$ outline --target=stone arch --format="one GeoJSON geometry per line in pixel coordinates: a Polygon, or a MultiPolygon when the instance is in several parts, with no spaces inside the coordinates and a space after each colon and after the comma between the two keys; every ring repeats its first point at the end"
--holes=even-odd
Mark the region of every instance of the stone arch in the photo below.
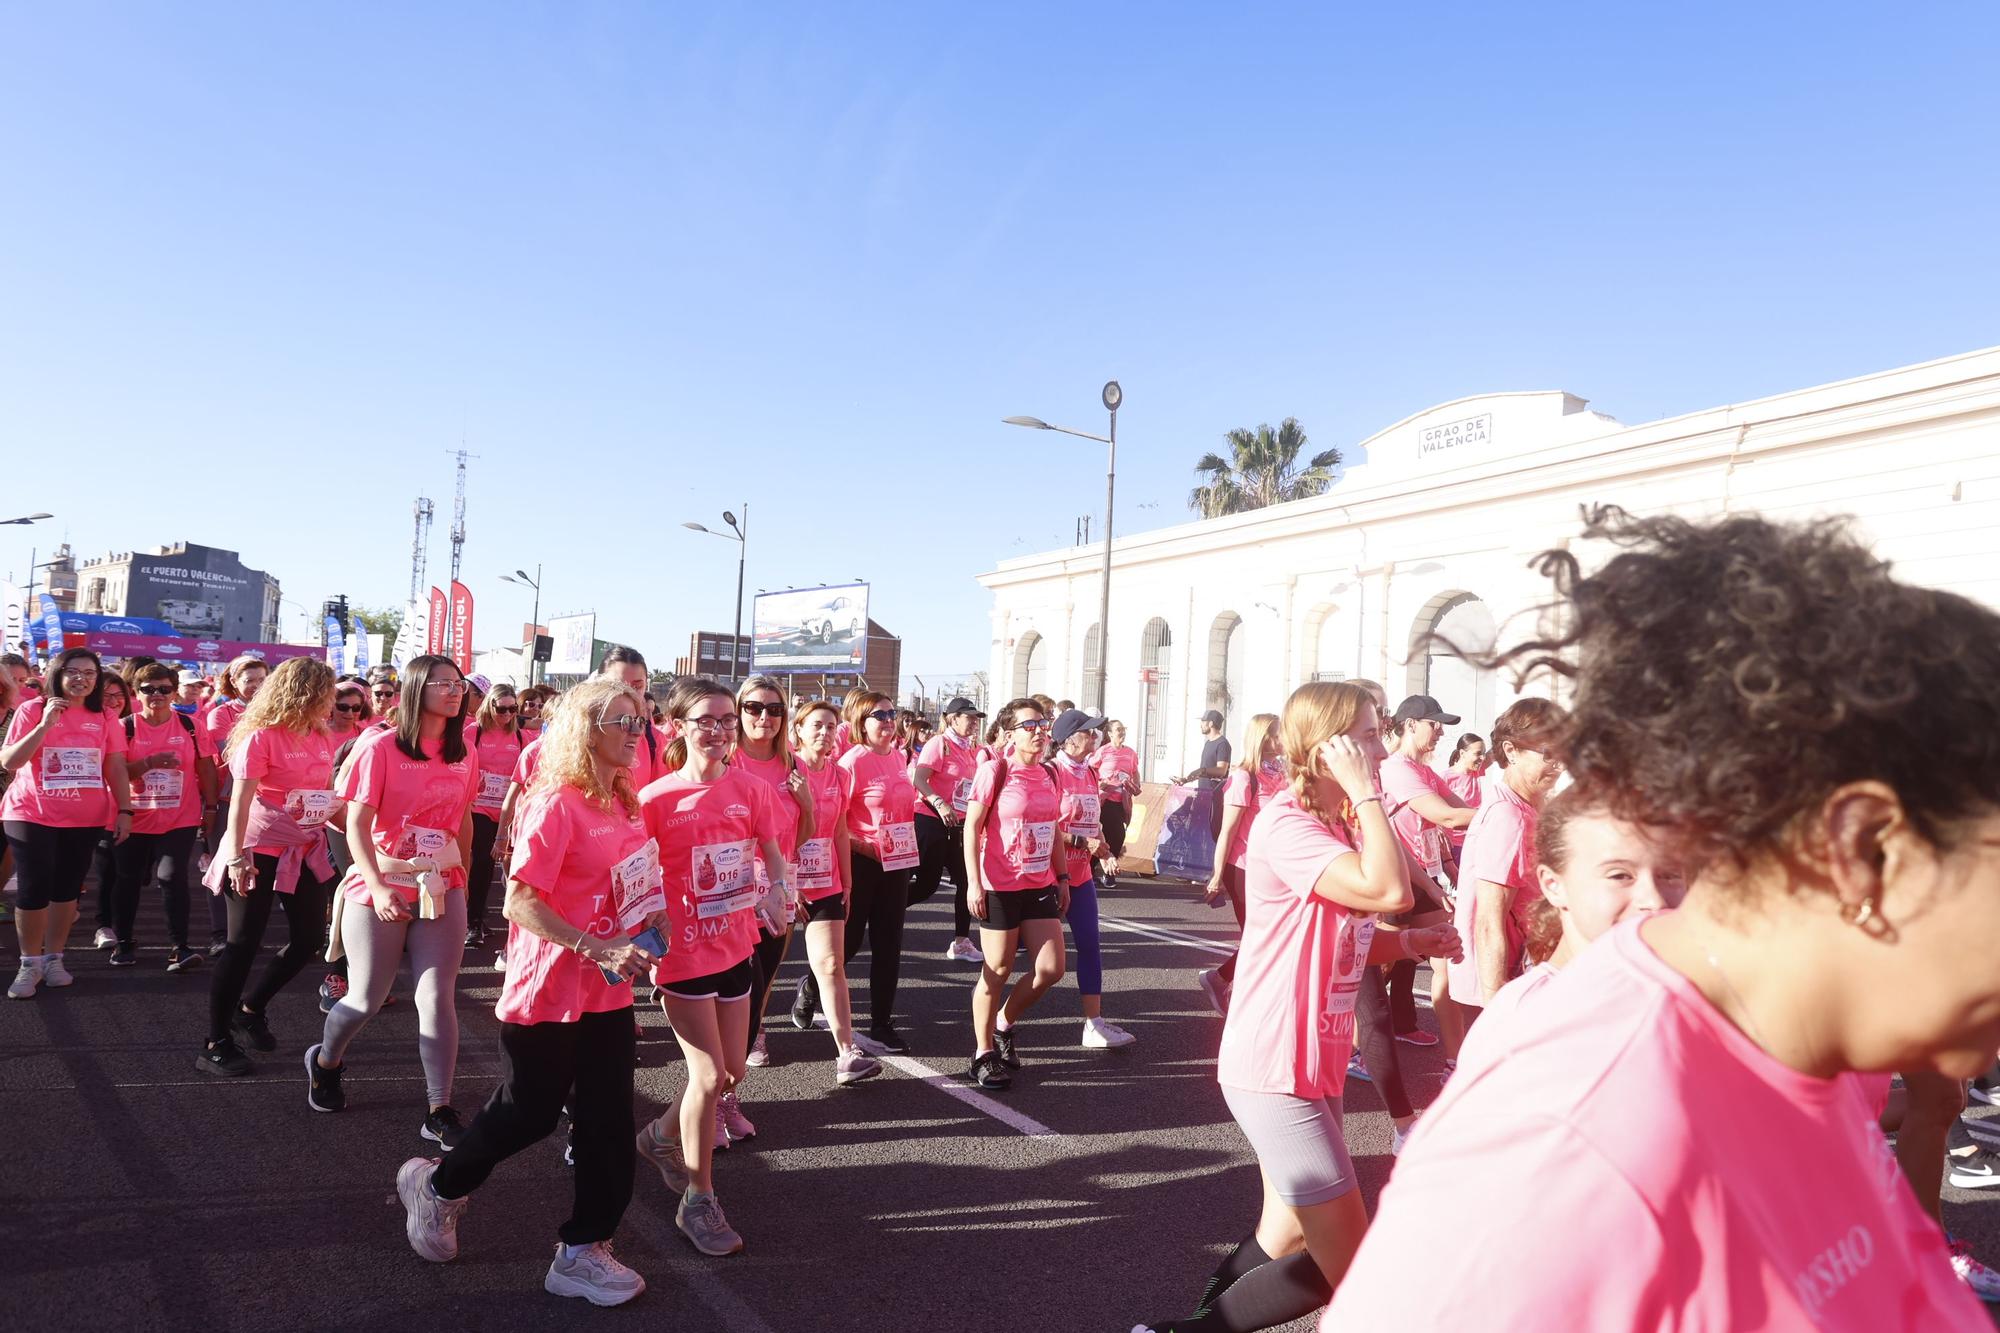
{"type": "Polygon", "coordinates": [[[1498,673],[1466,660],[1463,654],[1488,652],[1495,646],[1499,628],[1490,608],[1477,594],[1456,589],[1431,598],[1413,619],[1406,673],[1407,694],[1426,694],[1436,698],[1446,711],[1462,715],[1464,729],[1486,734],[1497,714],[1498,673]]]}
{"type": "Polygon", "coordinates": [[[1030,629],[1024,632],[1018,639],[1014,650],[1011,697],[1020,697],[1043,691],[1046,684],[1048,651],[1044,637],[1038,631],[1030,629]]]}

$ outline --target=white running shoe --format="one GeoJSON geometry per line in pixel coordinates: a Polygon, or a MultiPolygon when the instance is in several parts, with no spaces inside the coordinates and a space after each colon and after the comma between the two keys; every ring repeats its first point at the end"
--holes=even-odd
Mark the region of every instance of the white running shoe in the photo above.
{"type": "Polygon", "coordinates": [[[1226,1018],[1229,996],[1229,983],[1221,977],[1219,968],[1212,968],[1201,971],[1198,975],[1198,983],[1215,1013],[1226,1018]]]}
{"type": "Polygon", "coordinates": [[[983,954],[979,947],[964,938],[953,939],[945,954],[946,960],[979,963],[983,962],[983,954]]]}
{"type": "Polygon", "coordinates": [[[42,969],[43,982],[48,986],[57,988],[71,986],[74,982],[76,977],[65,967],[62,953],[49,953],[43,958],[42,969]]]}
{"type": "Polygon", "coordinates": [[[615,1306],[628,1302],[646,1290],[646,1283],[641,1275],[615,1258],[609,1241],[601,1241],[581,1247],[572,1256],[565,1245],[558,1244],[544,1283],[546,1292],[561,1296],[580,1297],[599,1307],[615,1306]]]}
{"type": "Polygon", "coordinates": [[[1392,1125],[1392,1156],[1399,1157],[1402,1152],[1415,1125],[1413,1120],[1410,1127],[1406,1129],[1392,1125]]]}
{"type": "Polygon", "coordinates": [[[637,1152],[641,1160],[652,1164],[660,1173],[668,1188],[677,1196],[684,1193],[689,1186],[689,1177],[679,1139],[658,1139],[655,1133],[658,1122],[650,1122],[639,1130],[636,1141],[637,1152]]]}
{"type": "Polygon", "coordinates": [[[456,1258],[458,1253],[456,1226],[466,1206],[466,1199],[448,1200],[436,1196],[431,1182],[439,1159],[417,1157],[407,1160],[397,1173],[397,1192],[406,1210],[406,1234],[415,1252],[421,1257],[433,1262],[447,1262],[456,1258]]]}
{"type": "Polygon", "coordinates": [[[117,943],[116,933],[111,928],[99,926],[96,930],[93,937],[92,948],[97,949],[106,949],[114,947],[117,943]]]}
{"type": "Polygon", "coordinates": [[[755,1039],[746,1061],[749,1067],[761,1068],[770,1066],[770,1059],[764,1034],[759,1033],[755,1039]]]}
{"type": "Polygon", "coordinates": [[[6,993],[9,999],[33,999],[44,977],[43,966],[39,960],[33,960],[23,957],[20,962],[17,972],[6,993]]]}
{"type": "Polygon", "coordinates": [[[1097,1049],[1110,1049],[1130,1045],[1136,1042],[1136,1037],[1114,1024],[1100,1018],[1084,1020],[1081,1044],[1084,1048],[1097,1049]]]}
{"type": "Polygon", "coordinates": [[[737,1091],[732,1089],[718,1097],[718,1110],[721,1121],[731,1141],[747,1140],[755,1137],[757,1131],[754,1125],[742,1111],[737,1091]]]}

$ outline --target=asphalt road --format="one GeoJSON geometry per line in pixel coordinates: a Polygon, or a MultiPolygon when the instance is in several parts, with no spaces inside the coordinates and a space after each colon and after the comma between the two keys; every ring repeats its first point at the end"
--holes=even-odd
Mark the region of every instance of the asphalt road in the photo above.
{"type": "MultiPolygon", "coordinates": [[[[115,971],[89,949],[72,950],[75,987],[0,1006],[0,1113],[8,1127],[7,1167],[0,1171],[0,1287],[10,1328],[506,1330],[571,1326],[777,1333],[825,1330],[1128,1330],[1139,1320],[1187,1313],[1217,1258],[1253,1225],[1259,1196],[1253,1161],[1212,1080],[1219,1025],[1192,981],[1235,931],[1227,914],[1200,907],[1189,887],[1129,877],[1104,897],[1107,917],[1146,929],[1106,928],[1106,1013],[1141,1038],[1123,1052],[1084,1051],[1074,980],[1066,979],[1021,1028],[1023,1068],[1011,1090],[988,1098],[967,1091],[969,965],[944,961],[950,905],[933,901],[912,912],[900,1009],[914,1053],[904,1066],[856,1089],[833,1086],[828,1035],[794,1030],[782,1014],[803,946],[786,965],[769,1035],[774,1066],[749,1072],[743,1101],[760,1134],[718,1156],[717,1190],[748,1251],[725,1261],[698,1257],[676,1232],[668,1192],[644,1167],[616,1246],[651,1288],[626,1308],[596,1311],[543,1293],[540,1283],[570,1191],[559,1135],[507,1162],[471,1200],[455,1264],[429,1265],[408,1250],[392,1184],[399,1163],[432,1147],[416,1136],[424,1108],[408,985],[349,1051],[348,1110],[332,1117],[307,1109],[301,1053],[318,1036],[317,971],[305,974],[271,1008],[279,1046],[249,1079],[215,1079],[194,1070],[211,970],[169,976],[161,947],[142,949],[140,967],[115,971]]],[[[469,1119],[497,1082],[496,972],[463,974],[457,1103],[469,1119]]],[[[1389,1172],[1388,1121],[1371,1087],[1350,1081],[1346,1133],[1370,1205],[1389,1172]]],[[[682,1070],[662,1015],[641,1009],[640,1115],[656,1114],[682,1085],[682,1070]]],[[[1947,1222],[1988,1258],[2000,1259],[1997,1199],[1947,1188],[1947,1222]]],[[[1416,1100],[1434,1096],[1441,1066],[1436,1051],[1403,1048],[1416,1100]]],[[[141,940],[163,939],[156,908],[149,905],[141,940]]]]}

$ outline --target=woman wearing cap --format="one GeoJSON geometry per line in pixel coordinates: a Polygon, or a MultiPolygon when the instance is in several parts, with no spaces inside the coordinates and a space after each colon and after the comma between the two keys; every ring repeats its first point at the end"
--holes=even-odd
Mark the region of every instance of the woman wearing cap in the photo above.
{"type": "Polygon", "coordinates": [[[971,995],[975,1046],[970,1075],[982,1088],[1005,1088],[1020,1065],[1012,1029],[1023,1013],[1064,976],[1065,956],[1061,919],[1070,904],[1068,856],[1056,846],[1064,835],[1060,786],[1053,766],[1046,759],[1051,721],[1032,697],[1012,699],[997,717],[1007,752],[981,765],[968,800],[965,845],[971,912],[981,923],[982,970],[971,995]],[[1024,944],[1030,952],[1030,968],[1010,994],[1006,989],[1017,949],[1024,944]]]}
{"type": "Polygon", "coordinates": [[[107,676],[96,654],[80,647],[59,652],[48,669],[49,692],[17,707],[0,744],[0,768],[13,775],[0,799],[0,819],[19,879],[15,923],[21,954],[17,973],[6,994],[13,999],[33,998],[40,986],[65,987],[74,983],[63,956],[95,845],[108,825],[116,842],[125,842],[133,823],[124,729],[103,710],[102,698],[107,676]]]}
{"type": "Polygon", "coordinates": [[[1126,728],[1120,720],[1107,720],[1103,726],[1103,743],[1093,752],[1090,763],[1099,776],[1104,830],[1104,851],[1099,863],[1099,883],[1106,888],[1116,888],[1118,864],[1123,854],[1134,794],[1139,788],[1137,753],[1125,743],[1126,728]]]}
{"type": "Polygon", "coordinates": [[[510,781],[524,744],[518,725],[522,705],[512,686],[502,683],[489,693],[483,706],[466,714],[473,719],[466,731],[467,746],[475,752],[480,777],[472,812],[473,832],[466,902],[467,926],[464,943],[466,948],[485,948],[488,943],[486,915],[497,855],[500,849],[499,821],[510,781]]]}
{"type": "Polygon", "coordinates": [[[928,740],[917,756],[912,779],[918,798],[916,827],[921,859],[912,877],[910,900],[913,906],[933,895],[941,877],[948,874],[954,885],[954,936],[945,954],[948,961],[979,962],[982,955],[970,940],[971,918],[967,903],[968,884],[963,850],[962,827],[971,784],[980,763],[977,738],[982,713],[967,699],[958,696],[945,705],[943,730],[928,740]]]}
{"type": "Polygon", "coordinates": [[[156,661],[137,672],[137,690],[143,710],[125,721],[134,812],[131,837],[117,848],[117,892],[114,915],[118,945],[110,960],[113,965],[135,964],[137,910],[146,885],[157,873],[172,947],[165,966],[176,973],[199,965],[202,955],[189,947],[188,928],[194,845],[205,811],[216,804],[218,782],[205,734],[173,707],[178,686],[173,669],[156,661]]]}
{"type": "Polygon", "coordinates": [[[1102,1017],[1103,970],[1097,890],[1093,874],[1096,854],[1102,851],[1102,805],[1097,774],[1087,762],[1097,740],[1097,720],[1075,708],[1060,713],[1052,730],[1056,748],[1055,768],[1061,800],[1058,822],[1070,887],[1069,905],[1064,915],[1074,937],[1077,956],[1076,974],[1084,1023],[1080,1044],[1087,1049],[1110,1049],[1134,1044],[1136,1036],[1102,1017]]]}
{"type": "MultiPolygon", "coordinates": [[[[1382,788],[1397,838],[1422,872],[1423,880],[1412,879],[1419,892],[1413,918],[1426,922],[1449,902],[1458,873],[1448,834],[1468,829],[1474,814],[1430,764],[1446,726],[1459,724],[1460,717],[1446,713],[1433,697],[1418,694],[1404,700],[1393,715],[1391,732],[1392,750],[1380,769],[1382,788]]],[[[1391,1019],[1396,1039],[1413,1045],[1432,1046],[1440,1040],[1418,1026],[1414,992],[1415,962],[1406,960],[1391,967],[1389,981],[1391,1019]]],[[[1433,977],[1432,996],[1447,1060],[1455,1060],[1467,1020],[1450,998],[1442,972],[1433,977]]]]}

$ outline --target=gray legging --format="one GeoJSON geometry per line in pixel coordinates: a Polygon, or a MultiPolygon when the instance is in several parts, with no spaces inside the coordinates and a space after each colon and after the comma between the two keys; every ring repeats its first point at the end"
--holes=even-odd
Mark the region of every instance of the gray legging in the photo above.
{"type": "Polygon", "coordinates": [[[320,1060],[329,1066],[343,1064],[346,1048],[380,1007],[389,990],[406,945],[416,983],[420,1057],[424,1070],[430,1107],[450,1105],[460,1035],[455,1006],[455,984],[464,951],[466,900],[462,891],[445,894],[445,915],[434,920],[381,921],[370,904],[342,900],[342,944],[349,962],[347,994],[326,1016],[320,1060]]]}

